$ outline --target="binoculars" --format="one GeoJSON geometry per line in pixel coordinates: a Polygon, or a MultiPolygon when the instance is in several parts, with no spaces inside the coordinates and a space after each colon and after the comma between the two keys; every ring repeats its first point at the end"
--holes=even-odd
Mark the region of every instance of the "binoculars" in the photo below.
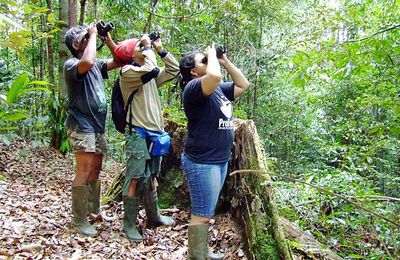
{"type": "Polygon", "coordinates": [[[97,22],[96,26],[98,33],[98,35],[105,37],[109,31],[113,30],[115,28],[114,24],[110,22],[106,23],[104,21],[100,21],[98,22],[97,22]]]}
{"type": "MultiPolygon", "coordinates": [[[[223,54],[227,53],[227,50],[225,46],[221,45],[220,45],[216,47],[216,54],[217,58],[221,58],[223,54]]],[[[206,57],[202,57],[204,58],[200,61],[204,64],[208,62],[208,58],[206,57]]]]}
{"type": "MultiPolygon", "coordinates": [[[[160,38],[160,33],[158,32],[153,32],[148,35],[151,41],[152,42],[153,42],[158,39],[160,38]]],[[[144,46],[140,43],[139,46],[142,47],[144,46]]]]}
{"type": "Polygon", "coordinates": [[[225,46],[223,45],[219,45],[216,49],[216,54],[217,58],[221,58],[222,55],[228,52],[227,51],[227,50],[225,46]]]}
{"type": "Polygon", "coordinates": [[[160,36],[159,32],[153,32],[149,34],[149,37],[152,42],[160,38],[160,36]]]}

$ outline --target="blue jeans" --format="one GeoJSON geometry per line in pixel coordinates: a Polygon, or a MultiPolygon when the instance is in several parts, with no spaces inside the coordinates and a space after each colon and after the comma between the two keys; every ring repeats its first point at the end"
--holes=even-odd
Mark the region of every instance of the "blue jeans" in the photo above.
{"type": "Polygon", "coordinates": [[[202,164],[194,162],[187,157],[184,153],[182,153],[181,160],[182,166],[189,189],[192,207],[192,215],[211,218],[214,214],[218,198],[226,177],[227,171],[227,162],[218,164],[202,164]]]}

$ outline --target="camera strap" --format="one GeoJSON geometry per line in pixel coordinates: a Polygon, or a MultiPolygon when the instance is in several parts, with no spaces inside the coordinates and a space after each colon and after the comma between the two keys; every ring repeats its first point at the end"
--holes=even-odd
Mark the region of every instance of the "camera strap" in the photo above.
{"type": "Polygon", "coordinates": [[[101,44],[95,49],[98,51],[104,46],[104,45],[107,41],[107,37],[104,37],[101,44]]]}

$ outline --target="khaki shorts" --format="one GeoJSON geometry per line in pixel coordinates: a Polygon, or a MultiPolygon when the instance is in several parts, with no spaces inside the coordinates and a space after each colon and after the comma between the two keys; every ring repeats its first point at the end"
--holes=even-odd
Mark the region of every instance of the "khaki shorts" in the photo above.
{"type": "Polygon", "coordinates": [[[107,152],[108,146],[104,134],[94,133],[89,133],[77,131],[71,130],[73,129],[68,129],[67,134],[68,138],[71,143],[74,152],[91,152],[97,154],[104,154],[107,152]]]}

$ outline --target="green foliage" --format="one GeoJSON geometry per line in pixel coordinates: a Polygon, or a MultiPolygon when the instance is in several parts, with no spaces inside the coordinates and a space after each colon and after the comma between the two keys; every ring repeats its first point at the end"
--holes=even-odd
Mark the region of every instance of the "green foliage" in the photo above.
{"type": "Polygon", "coordinates": [[[29,113],[28,110],[22,109],[18,109],[16,104],[18,100],[24,95],[28,93],[38,91],[42,91],[49,92],[48,88],[40,87],[28,87],[31,85],[48,85],[48,83],[43,81],[29,81],[28,75],[27,73],[23,73],[14,80],[6,94],[1,96],[0,103],[0,131],[11,130],[15,130],[16,128],[15,123],[23,119],[27,118],[29,113]]]}
{"type": "Polygon", "coordinates": [[[59,151],[63,154],[73,151],[71,145],[67,137],[66,129],[64,125],[65,120],[67,116],[67,107],[66,100],[58,97],[56,93],[53,92],[51,96],[48,100],[47,105],[49,112],[49,116],[46,121],[46,127],[51,131],[46,134],[52,133],[51,140],[53,147],[59,147],[59,151]]]}
{"type": "Polygon", "coordinates": [[[164,114],[167,115],[168,119],[174,122],[179,126],[186,126],[187,124],[187,120],[183,110],[179,107],[167,107],[169,108],[164,108],[164,114]]]}
{"type": "MultiPolygon", "coordinates": [[[[399,95],[399,23],[395,18],[399,15],[399,2],[363,1],[300,1],[289,4],[275,13],[281,18],[279,25],[273,17],[269,22],[263,44],[271,48],[260,51],[270,57],[269,50],[275,53],[276,60],[270,63],[263,61],[258,66],[268,68],[260,79],[261,88],[258,92],[258,104],[254,113],[259,132],[264,140],[264,147],[268,154],[278,159],[277,172],[322,186],[329,190],[349,196],[365,197],[360,203],[398,222],[399,205],[393,202],[382,203],[366,197],[384,195],[398,197],[400,189],[399,182],[399,95]]],[[[309,230],[322,241],[344,256],[368,258],[378,258],[389,254],[396,255],[398,230],[379,218],[372,218],[361,210],[330,196],[324,195],[307,186],[282,189],[281,213],[293,221],[297,221],[303,229],[309,230]],[[389,250],[374,245],[386,245],[389,250]],[[371,244],[371,235],[375,240],[371,244]]]]}
{"type": "Polygon", "coordinates": [[[184,207],[185,208],[190,208],[190,200],[187,195],[187,191],[185,192],[182,191],[183,185],[185,181],[182,172],[178,169],[173,168],[164,174],[163,179],[163,185],[159,187],[159,202],[160,208],[170,208],[175,206],[180,208],[184,207]]]}

